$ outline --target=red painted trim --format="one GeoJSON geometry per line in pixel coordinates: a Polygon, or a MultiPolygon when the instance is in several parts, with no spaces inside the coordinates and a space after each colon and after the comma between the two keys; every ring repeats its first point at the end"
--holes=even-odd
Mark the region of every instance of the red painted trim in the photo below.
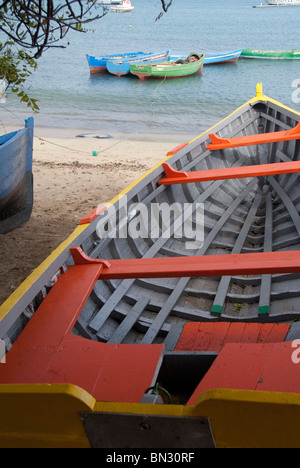
{"type": "Polygon", "coordinates": [[[108,208],[105,206],[100,206],[96,208],[95,208],[83,218],[81,220],[79,224],[81,225],[90,223],[95,219],[108,208]]]}
{"type": "Polygon", "coordinates": [[[71,247],[70,250],[72,256],[74,261],[75,265],[97,265],[95,264],[103,265],[103,267],[108,268],[111,266],[110,262],[108,261],[103,260],[99,259],[94,259],[87,256],[80,247],[71,247]]]}
{"type": "Polygon", "coordinates": [[[167,156],[170,156],[176,153],[185,147],[188,146],[188,143],[185,143],[181,144],[176,147],[167,153],[167,156]]]}

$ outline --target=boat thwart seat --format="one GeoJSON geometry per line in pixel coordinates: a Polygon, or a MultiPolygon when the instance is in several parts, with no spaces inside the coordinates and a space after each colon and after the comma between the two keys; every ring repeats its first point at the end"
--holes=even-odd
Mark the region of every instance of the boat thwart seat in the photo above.
{"type": "Polygon", "coordinates": [[[229,343],[224,346],[212,365],[188,401],[188,405],[194,405],[200,394],[209,390],[219,388],[228,389],[258,391],[267,392],[300,393],[300,366],[293,361],[292,356],[295,351],[290,341],[276,343],[229,343]]]}

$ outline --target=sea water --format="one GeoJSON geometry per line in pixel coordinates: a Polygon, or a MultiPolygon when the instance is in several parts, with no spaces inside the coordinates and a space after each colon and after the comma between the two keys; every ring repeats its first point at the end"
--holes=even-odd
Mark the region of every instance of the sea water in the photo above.
{"type": "MultiPolygon", "coordinates": [[[[35,115],[35,126],[69,130],[79,129],[83,131],[104,134],[134,136],[145,134],[156,135],[170,134],[174,135],[187,134],[195,136],[223,118],[254,95],[257,82],[263,82],[263,92],[300,112],[300,97],[297,86],[300,81],[300,61],[253,60],[241,59],[235,64],[223,64],[204,67],[201,75],[167,80],[140,80],[135,76],[118,77],[108,74],[90,75],[86,55],[99,55],[138,51],[157,52],[169,49],[172,54],[188,54],[192,52],[214,52],[244,48],[275,49],[299,49],[300,7],[270,8],[252,8],[261,1],[251,0],[174,0],[168,12],[156,21],[157,17],[162,10],[159,0],[131,0],[135,8],[132,13],[111,13],[89,25],[88,33],[70,32],[62,44],[67,48],[47,50],[38,62],[38,69],[27,82],[28,93],[39,101],[40,112],[35,115]]],[[[28,108],[18,102],[15,96],[8,92],[6,104],[0,106],[0,117],[3,124],[17,124],[33,113],[28,108]]]]}

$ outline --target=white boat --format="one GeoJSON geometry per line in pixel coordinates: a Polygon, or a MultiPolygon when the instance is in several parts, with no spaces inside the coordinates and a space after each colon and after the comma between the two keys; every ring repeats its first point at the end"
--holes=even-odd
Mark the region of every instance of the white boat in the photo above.
{"type": "Polygon", "coordinates": [[[131,1],[129,0],[123,0],[121,4],[119,5],[117,5],[111,6],[111,11],[114,12],[129,12],[133,10],[134,10],[134,6],[131,5],[131,1]]]}
{"type": "Polygon", "coordinates": [[[300,0],[266,0],[266,2],[268,5],[279,6],[289,6],[300,5],[300,0]]]}
{"type": "Polygon", "coordinates": [[[118,5],[122,3],[122,0],[98,0],[97,3],[103,5],[118,5]]]}

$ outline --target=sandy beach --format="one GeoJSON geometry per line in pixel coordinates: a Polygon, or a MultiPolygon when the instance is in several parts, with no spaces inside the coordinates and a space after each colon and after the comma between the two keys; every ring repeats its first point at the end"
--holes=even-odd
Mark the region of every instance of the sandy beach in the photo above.
{"type": "Polygon", "coordinates": [[[84,137],[77,137],[82,133],[74,131],[67,135],[61,132],[54,137],[53,131],[38,129],[35,133],[33,159],[34,189],[34,208],[30,221],[22,227],[6,235],[0,235],[1,254],[0,261],[0,305],[4,302],[7,298],[48,255],[73,232],[84,215],[100,204],[109,201],[146,171],[163,159],[169,151],[179,144],[190,140],[180,136],[138,136],[138,138],[108,138],[90,133],[83,133],[84,137]]]}

